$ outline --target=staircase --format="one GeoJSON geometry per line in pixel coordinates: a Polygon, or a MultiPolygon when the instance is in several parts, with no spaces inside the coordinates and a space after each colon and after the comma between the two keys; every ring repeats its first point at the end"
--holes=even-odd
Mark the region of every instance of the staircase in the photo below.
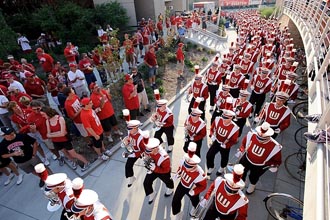
{"type": "Polygon", "coordinates": [[[227,38],[220,37],[220,36],[211,32],[207,30],[204,30],[200,28],[192,28],[190,32],[187,34],[186,38],[187,40],[200,45],[209,49],[211,49],[217,51],[217,52],[222,51],[227,49],[227,38]]]}

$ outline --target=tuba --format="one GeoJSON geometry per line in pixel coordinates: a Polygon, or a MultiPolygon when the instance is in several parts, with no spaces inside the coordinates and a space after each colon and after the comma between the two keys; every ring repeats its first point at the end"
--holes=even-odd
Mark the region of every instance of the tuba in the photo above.
{"type": "Polygon", "coordinates": [[[133,146],[133,142],[132,142],[130,137],[129,136],[125,136],[127,137],[124,137],[124,139],[120,138],[121,142],[121,147],[124,148],[125,148],[125,152],[122,153],[122,157],[125,158],[129,157],[127,156],[133,153],[134,151],[133,146]]]}
{"type": "Polygon", "coordinates": [[[61,208],[62,205],[61,205],[58,195],[51,190],[52,191],[45,191],[44,194],[45,196],[49,201],[47,205],[47,210],[50,212],[54,212],[61,208]]]}
{"type": "Polygon", "coordinates": [[[214,201],[215,193],[215,191],[213,191],[211,195],[207,201],[207,203],[204,208],[200,203],[196,206],[196,207],[193,213],[191,213],[191,217],[190,220],[199,220],[203,218],[206,212],[214,201]]]}

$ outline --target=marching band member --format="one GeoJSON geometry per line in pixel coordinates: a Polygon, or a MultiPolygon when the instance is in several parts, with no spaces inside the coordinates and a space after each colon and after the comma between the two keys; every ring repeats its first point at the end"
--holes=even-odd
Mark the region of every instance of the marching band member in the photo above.
{"type": "Polygon", "coordinates": [[[233,98],[238,98],[239,94],[239,90],[241,90],[243,86],[245,78],[245,77],[241,72],[241,68],[243,68],[239,65],[235,65],[234,67],[234,71],[230,74],[229,84],[228,85],[230,88],[230,94],[231,94],[233,98]]]}
{"type": "Polygon", "coordinates": [[[292,71],[293,68],[296,68],[293,66],[294,58],[290,57],[288,57],[287,59],[286,57],[286,62],[282,63],[283,64],[278,65],[274,73],[274,77],[275,77],[279,80],[285,80],[286,78],[286,76],[287,72],[292,71]]]}
{"type": "MultiPolygon", "coordinates": [[[[141,122],[137,120],[128,120],[127,125],[128,134],[122,141],[125,147],[126,146],[132,148],[133,152],[129,153],[128,152],[124,152],[123,156],[128,159],[125,165],[125,175],[128,180],[128,187],[131,187],[136,178],[134,175],[134,172],[133,167],[135,163],[141,156],[145,149],[144,136],[142,135],[144,135],[143,131],[139,129],[141,122]]],[[[125,117],[125,112],[124,115],[125,117]]]]}
{"type": "Polygon", "coordinates": [[[45,191],[45,195],[49,197],[50,197],[54,194],[58,199],[63,208],[60,220],[65,220],[69,219],[65,216],[72,216],[73,214],[71,210],[71,208],[74,202],[74,198],[71,180],[69,179],[65,173],[58,173],[50,175],[48,175],[48,173],[44,165],[40,163],[41,164],[37,164],[34,168],[36,172],[45,183],[46,184],[45,191]]]}
{"type": "Polygon", "coordinates": [[[164,99],[160,99],[162,100],[156,100],[157,104],[157,108],[156,113],[152,115],[151,119],[155,124],[160,129],[155,132],[154,137],[160,140],[160,144],[164,143],[163,142],[162,138],[162,134],[165,133],[167,138],[168,146],[167,152],[169,153],[172,152],[174,143],[174,139],[173,135],[174,131],[174,126],[173,121],[174,119],[172,111],[166,105],[168,101],[164,99]]]}
{"type": "Polygon", "coordinates": [[[185,132],[185,143],[183,148],[184,152],[188,153],[188,146],[190,142],[194,142],[197,144],[196,155],[200,157],[200,153],[202,145],[203,138],[205,137],[207,132],[206,129],[206,123],[199,117],[203,114],[201,110],[197,108],[193,108],[191,113],[187,118],[184,124],[185,132]]]}
{"type": "Polygon", "coordinates": [[[250,74],[252,74],[253,70],[254,63],[251,60],[251,54],[247,53],[245,53],[243,58],[240,62],[239,65],[242,67],[241,72],[245,77],[247,79],[251,78],[250,77],[250,74]]]}
{"type": "Polygon", "coordinates": [[[184,158],[181,162],[176,174],[175,175],[175,179],[180,178],[180,182],[177,187],[174,194],[172,202],[172,212],[175,218],[173,219],[177,220],[181,219],[181,201],[184,196],[188,195],[192,204],[194,208],[191,211],[192,214],[195,210],[195,209],[199,202],[199,194],[205,190],[207,186],[207,181],[203,169],[198,165],[201,160],[196,154],[195,156],[196,148],[196,143],[190,141],[188,149],[188,153],[184,154],[184,158]]]}
{"type": "MultiPolygon", "coordinates": [[[[188,94],[193,94],[193,96],[190,102],[190,104],[188,110],[189,115],[192,111],[193,106],[196,99],[198,98],[201,100],[199,105],[198,108],[202,111],[202,115],[201,117],[204,121],[205,117],[205,106],[206,100],[209,96],[208,91],[208,86],[204,83],[202,81],[203,75],[199,74],[195,74],[195,79],[193,83],[190,87],[188,91],[188,94]]],[[[198,72],[196,69],[194,70],[197,72],[198,72]]]]}
{"type": "Polygon", "coordinates": [[[217,91],[216,98],[215,97],[216,110],[213,112],[211,120],[211,124],[212,124],[216,117],[221,116],[222,114],[222,109],[226,108],[225,107],[227,98],[230,97],[232,98],[231,94],[229,93],[230,89],[230,87],[224,84],[222,85],[222,89],[217,91]]]}
{"type": "Polygon", "coordinates": [[[232,109],[232,101],[227,101],[228,103],[225,110],[223,109],[222,117],[217,117],[211,126],[210,131],[210,136],[213,142],[207,153],[206,158],[207,166],[208,170],[207,171],[207,175],[211,175],[214,169],[214,159],[216,154],[220,151],[221,157],[221,165],[217,172],[217,175],[221,175],[224,171],[224,168],[227,166],[229,158],[230,149],[237,141],[239,133],[239,128],[232,120],[236,113],[232,109]]]}
{"type": "Polygon", "coordinates": [[[208,88],[208,90],[210,98],[210,112],[213,111],[216,92],[218,89],[221,82],[222,76],[220,71],[218,71],[218,64],[217,62],[213,62],[211,68],[207,71],[206,75],[205,75],[208,88]]]}
{"type": "Polygon", "coordinates": [[[278,167],[281,163],[281,152],[282,146],[271,137],[274,133],[274,131],[266,121],[260,126],[256,126],[256,132],[250,131],[244,138],[240,147],[235,155],[238,157],[241,157],[240,162],[245,168],[244,173],[242,179],[245,181],[248,172],[250,171],[249,177],[250,183],[246,191],[246,194],[252,194],[259,179],[267,170],[269,166],[271,172],[276,172],[278,167]],[[242,158],[243,151],[245,153],[242,158]]]}
{"type": "Polygon", "coordinates": [[[165,184],[167,188],[164,196],[167,197],[172,196],[174,188],[174,183],[171,177],[171,164],[169,156],[163,148],[159,146],[161,142],[156,138],[150,138],[145,145],[145,157],[150,157],[151,162],[149,164],[145,164],[148,171],[143,183],[144,188],[145,192],[148,197],[148,204],[152,203],[156,195],[154,191],[152,186],[154,181],[157,178],[161,179],[165,184]]]}
{"type": "Polygon", "coordinates": [[[297,98],[299,86],[295,81],[298,75],[295,73],[291,71],[287,72],[287,79],[285,80],[278,80],[278,83],[273,86],[272,91],[274,94],[280,88],[287,87],[286,91],[285,92],[289,95],[289,99],[288,103],[294,103],[294,100],[297,98]]]}
{"type": "Polygon", "coordinates": [[[108,210],[99,200],[98,195],[95,191],[88,189],[83,189],[80,194],[77,195],[78,198],[75,201],[71,209],[73,213],[74,213],[76,218],[83,220],[112,220],[112,218],[108,210]]]}
{"type": "Polygon", "coordinates": [[[252,105],[247,99],[247,97],[251,94],[246,90],[240,90],[239,96],[240,97],[235,100],[234,105],[235,112],[237,121],[235,121],[235,124],[239,126],[239,137],[241,136],[243,129],[246,123],[247,118],[248,118],[252,111],[252,105]]]}
{"type": "Polygon", "coordinates": [[[241,190],[245,187],[245,183],[241,178],[244,171],[244,167],[240,164],[236,164],[232,173],[225,174],[224,177],[217,177],[211,185],[208,190],[202,201],[201,199],[200,205],[207,208],[206,206],[208,202],[212,202],[206,213],[204,220],[214,220],[219,217],[222,220],[246,220],[247,218],[248,205],[249,201],[241,190]],[[212,192],[215,198],[211,197],[212,192]]]}
{"type": "Polygon", "coordinates": [[[251,80],[250,87],[252,91],[249,102],[253,105],[255,104],[254,115],[258,115],[261,109],[266,97],[266,95],[271,89],[272,84],[272,80],[268,77],[270,72],[267,68],[260,68],[260,70],[259,74],[254,75],[252,79],[251,80]]]}
{"type": "Polygon", "coordinates": [[[280,91],[275,94],[276,98],[275,102],[267,103],[265,105],[262,111],[259,116],[255,118],[254,122],[259,124],[259,121],[264,121],[269,123],[271,128],[274,130],[274,135],[272,135],[272,138],[276,138],[278,134],[288,128],[290,124],[290,119],[291,111],[288,107],[283,104],[288,100],[289,96],[287,93],[280,91]]]}

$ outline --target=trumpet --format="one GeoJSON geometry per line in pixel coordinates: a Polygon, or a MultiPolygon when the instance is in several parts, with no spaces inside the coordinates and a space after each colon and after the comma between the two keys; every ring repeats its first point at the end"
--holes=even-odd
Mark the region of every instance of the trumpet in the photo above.
{"type": "Polygon", "coordinates": [[[155,132],[161,129],[165,123],[160,121],[159,121],[157,116],[158,116],[157,112],[155,113],[151,116],[150,121],[152,121],[154,123],[152,129],[153,127],[153,129],[155,132]]]}
{"type": "Polygon", "coordinates": [[[192,220],[198,220],[202,219],[206,212],[209,208],[211,205],[213,201],[214,203],[215,192],[213,191],[211,195],[207,201],[206,205],[204,206],[201,205],[201,202],[197,205],[194,211],[191,216],[193,216],[189,219],[192,220]]]}
{"type": "Polygon", "coordinates": [[[152,159],[149,155],[148,155],[144,153],[143,152],[142,159],[143,157],[144,167],[149,171],[151,171],[151,164],[154,163],[153,157],[152,159]]]}
{"type": "Polygon", "coordinates": [[[69,213],[64,213],[64,216],[69,220],[80,220],[82,219],[74,214],[73,215],[69,217],[68,214],[69,213]]]}
{"type": "Polygon", "coordinates": [[[47,210],[50,212],[54,212],[61,208],[62,205],[61,205],[58,195],[52,191],[45,191],[44,194],[45,196],[49,201],[47,205],[47,210]]]}
{"type": "Polygon", "coordinates": [[[125,152],[122,153],[122,157],[125,158],[127,158],[130,154],[134,153],[134,151],[133,147],[134,143],[132,142],[130,137],[128,136],[127,135],[124,139],[120,138],[121,142],[121,147],[124,148],[125,148],[125,152]]]}

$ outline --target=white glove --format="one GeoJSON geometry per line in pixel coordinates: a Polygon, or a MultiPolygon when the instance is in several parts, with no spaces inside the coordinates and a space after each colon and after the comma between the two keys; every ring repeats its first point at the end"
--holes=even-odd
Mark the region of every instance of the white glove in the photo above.
{"type": "Polygon", "coordinates": [[[240,114],[240,110],[236,110],[235,114],[238,115],[240,114]]]}
{"type": "Polygon", "coordinates": [[[254,86],[251,85],[250,87],[252,92],[253,89],[254,91],[254,86]]]}
{"type": "Polygon", "coordinates": [[[150,163],[150,170],[154,171],[156,167],[155,163],[150,163]]]}
{"type": "Polygon", "coordinates": [[[203,101],[205,100],[204,97],[200,97],[200,100],[203,101]]]}
{"type": "Polygon", "coordinates": [[[194,196],[195,195],[194,190],[191,189],[189,192],[190,197],[191,196],[194,196]]]}
{"type": "Polygon", "coordinates": [[[277,128],[273,131],[277,134],[279,134],[281,131],[281,129],[279,128],[277,128]]]}
{"type": "Polygon", "coordinates": [[[236,153],[235,154],[236,157],[238,158],[242,157],[243,153],[243,152],[238,149],[236,153]]]}
{"type": "Polygon", "coordinates": [[[269,169],[270,172],[274,173],[278,171],[278,167],[274,166],[271,166],[269,169]]]}
{"type": "Polygon", "coordinates": [[[180,177],[180,175],[178,174],[174,174],[172,177],[173,182],[174,181],[177,181],[180,177]]]}
{"type": "Polygon", "coordinates": [[[162,123],[158,121],[155,121],[156,126],[161,127],[162,125],[162,123]]]}
{"type": "Polygon", "coordinates": [[[199,204],[200,204],[200,206],[204,208],[204,206],[205,208],[208,202],[206,199],[202,199],[199,204]]]}
{"type": "Polygon", "coordinates": [[[194,137],[190,137],[190,141],[194,141],[194,137]]]}
{"type": "Polygon", "coordinates": [[[97,113],[101,111],[101,108],[96,108],[95,111],[97,113]]]}
{"type": "Polygon", "coordinates": [[[226,144],[225,143],[221,143],[220,146],[221,147],[225,149],[226,149],[226,144]]]}
{"type": "Polygon", "coordinates": [[[259,123],[260,119],[260,117],[256,117],[254,120],[255,123],[259,123]]]}
{"type": "Polygon", "coordinates": [[[213,134],[211,137],[212,142],[214,142],[216,140],[216,136],[213,134]]]}
{"type": "Polygon", "coordinates": [[[263,93],[264,91],[264,89],[260,89],[260,93],[263,93]]]}

